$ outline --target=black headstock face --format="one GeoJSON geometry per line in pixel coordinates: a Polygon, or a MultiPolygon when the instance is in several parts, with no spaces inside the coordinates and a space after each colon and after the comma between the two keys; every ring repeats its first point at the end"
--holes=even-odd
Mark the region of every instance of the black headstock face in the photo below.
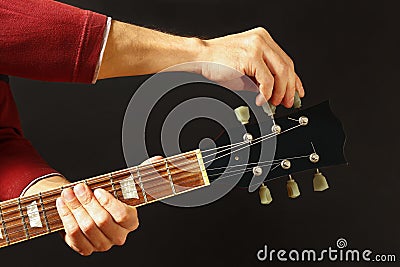
{"type": "MultiPolygon", "coordinates": [[[[311,169],[317,169],[330,166],[342,164],[346,164],[344,153],[345,136],[341,122],[335,117],[330,107],[328,100],[322,103],[306,109],[302,109],[283,117],[275,118],[275,123],[281,127],[281,133],[276,136],[276,144],[275,153],[271,162],[269,171],[264,181],[266,181],[280,177],[311,169]],[[304,125],[300,125],[299,118],[301,118],[304,125]]],[[[217,179],[222,170],[229,170],[228,159],[221,158],[213,162],[207,169],[211,181],[217,179]]],[[[259,161],[261,149],[260,143],[255,143],[250,150],[250,155],[247,166],[249,170],[258,165],[263,166],[259,161]]],[[[258,124],[250,123],[245,125],[246,131],[256,139],[260,137],[260,128],[265,127],[271,128],[271,124],[267,119],[264,125],[262,122],[258,124]]],[[[261,181],[255,185],[251,183],[254,176],[253,171],[247,171],[243,173],[238,185],[243,187],[247,187],[251,184],[253,191],[261,185],[261,181]]],[[[228,145],[237,142],[241,142],[244,140],[230,140],[226,132],[222,132],[215,140],[218,147],[228,145]]],[[[244,135],[243,128],[238,127],[238,131],[242,132],[240,136],[244,135]]],[[[233,148],[230,152],[234,152],[233,148]]]]}

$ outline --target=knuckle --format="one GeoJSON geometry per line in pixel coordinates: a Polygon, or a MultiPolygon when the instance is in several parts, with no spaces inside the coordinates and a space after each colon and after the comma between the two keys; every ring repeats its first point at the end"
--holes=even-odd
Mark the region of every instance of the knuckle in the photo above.
{"type": "Polygon", "coordinates": [[[290,57],[288,60],[288,65],[290,68],[290,69],[294,70],[294,62],[290,57]]]}
{"type": "Polygon", "coordinates": [[[85,256],[90,256],[92,254],[93,250],[89,249],[79,249],[79,248],[76,250],[80,255],[85,256]]]}
{"type": "Polygon", "coordinates": [[[105,194],[104,197],[101,198],[101,200],[100,204],[105,207],[110,206],[112,202],[112,200],[108,194],[105,194]]]}
{"type": "Polygon", "coordinates": [[[253,46],[257,47],[261,46],[262,42],[263,44],[263,39],[261,35],[257,34],[253,34],[250,39],[251,42],[253,46]]]}
{"type": "Polygon", "coordinates": [[[129,214],[128,216],[127,212],[121,212],[121,213],[118,218],[117,221],[117,223],[121,223],[119,224],[127,222],[129,219],[129,214]]]}
{"type": "Polygon", "coordinates": [[[101,243],[97,245],[95,249],[97,249],[95,250],[101,252],[108,251],[112,246],[112,245],[108,243],[101,243]]]}
{"type": "Polygon", "coordinates": [[[77,225],[72,225],[74,226],[69,226],[66,230],[67,234],[72,237],[75,237],[80,234],[81,230],[80,229],[77,225]]]}
{"type": "Polygon", "coordinates": [[[92,194],[91,194],[87,192],[86,191],[83,195],[78,197],[81,204],[83,205],[87,205],[91,202],[92,202],[93,199],[92,194]]]}
{"type": "Polygon", "coordinates": [[[120,236],[116,236],[114,240],[114,244],[120,246],[122,246],[126,241],[126,235],[118,235],[120,236]]]}
{"type": "Polygon", "coordinates": [[[289,69],[289,67],[285,62],[281,61],[278,64],[278,66],[277,71],[278,75],[286,75],[288,73],[289,69]]]}
{"type": "Polygon", "coordinates": [[[94,222],[91,220],[84,220],[81,225],[81,230],[85,233],[91,232],[96,227],[94,222]]]}
{"type": "Polygon", "coordinates": [[[124,209],[123,211],[120,211],[116,219],[117,223],[122,223],[126,222],[130,220],[132,215],[128,212],[128,209],[124,209]]]}
{"type": "Polygon", "coordinates": [[[128,229],[131,231],[132,231],[136,230],[139,226],[139,221],[137,218],[132,224],[130,228],[128,229]]]}
{"type": "Polygon", "coordinates": [[[268,31],[264,28],[260,26],[261,27],[256,27],[254,30],[254,31],[263,36],[269,36],[269,35],[268,31]]]}
{"type": "Polygon", "coordinates": [[[105,227],[110,224],[111,220],[111,217],[107,214],[104,213],[104,214],[99,215],[96,221],[99,227],[101,228],[105,227]]]}

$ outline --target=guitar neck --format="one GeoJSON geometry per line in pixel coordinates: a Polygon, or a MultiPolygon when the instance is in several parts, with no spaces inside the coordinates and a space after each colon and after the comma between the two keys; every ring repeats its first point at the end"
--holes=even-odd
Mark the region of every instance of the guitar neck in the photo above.
{"type": "MultiPolygon", "coordinates": [[[[136,207],[209,185],[209,181],[204,166],[200,150],[197,150],[167,158],[145,165],[141,165],[87,179],[80,182],[84,182],[93,190],[97,188],[102,188],[113,194],[114,197],[127,204],[136,207]]],[[[63,188],[72,187],[79,182],[76,182],[63,187],[50,190],[35,195],[8,200],[0,203],[0,247],[6,246],[63,229],[63,225],[56,208],[56,200],[61,194],[63,188]]]]}

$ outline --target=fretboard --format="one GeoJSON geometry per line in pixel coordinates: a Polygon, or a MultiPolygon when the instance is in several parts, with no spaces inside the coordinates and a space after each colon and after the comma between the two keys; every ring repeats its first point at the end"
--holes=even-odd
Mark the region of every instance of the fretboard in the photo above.
{"type": "Polygon", "coordinates": [[[190,152],[167,158],[145,165],[141,165],[113,172],[70,184],[66,186],[39,193],[35,195],[8,200],[0,203],[0,247],[3,247],[63,229],[62,223],[57,211],[55,201],[61,194],[63,188],[72,187],[80,182],[84,182],[93,190],[97,188],[102,188],[113,194],[114,197],[127,204],[135,207],[150,203],[155,201],[209,185],[209,181],[204,166],[200,150],[190,152]]]}

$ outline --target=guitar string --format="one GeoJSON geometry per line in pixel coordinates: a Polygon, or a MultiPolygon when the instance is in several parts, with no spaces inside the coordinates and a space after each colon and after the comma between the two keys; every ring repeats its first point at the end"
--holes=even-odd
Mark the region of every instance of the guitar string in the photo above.
{"type": "MultiPolygon", "coordinates": [[[[106,174],[99,175],[99,176],[88,179],[88,183],[94,184],[110,180],[110,174],[113,175],[111,178],[116,181],[123,178],[119,176],[130,175],[132,174],[132,172],[136,173],[138,167],[141,178],[145,178],[146,175],[151,174],[158,173],[156,172],[143,172],[145,173],[140,172],[141,168],[149,166],[155,166],[153,165],[140,165],[133,167],[113,172],[106,174]]],[[[66,185],[62,187],[55,188],[45,192],[41,192],[43,198],[44,197],[54,195],[53,191],[71,187],[79,183],[85,182],[85,180],[81,180],[66,185]]],[[[6,209],[11,206],[15,206],[15,199],[11,199],[3,202],[1,204],[2,209],[6,209]]],[[[33,194],[35,195],[23,197],[23,202],[20,203],[25,203],[33,200],[37,200],[37,194],[33,194]]],[[[164,158],[160,165],[156,165],[155,167],[165,166],[164,158]]],[[[182,167],[190,164],[186,160],[184,164],[178,166],[182,167]]],[[[195,162],[191,162],[191,164],[197,164],[197,159],[195,162]]],[[[196,155],[194,153],[193,157],[196,155]]],[[[159,161],[155,162],[158,163],[159,161]]],[[[168,159],[170,158],[165,158],[168,159]]]]}
{"type": "MultiPolygon", "coordinates": [[[[47,218],[51,216],[55,215],[58,217],[54,220],[47,221],[48,224],[58,223],[59,221],[62,225],[62,221],[61,218],[60,218],[55,205],[53,205],[53,206],[38,209],[39,215],[41,211],[43,215],[45,213],[47,218]]],[[[20,222],[18,223],[10,225],[12,226],[7,227],[7,235],[10,236],[17,234],[17,233],[26,232],[25,228],[23,227],[25,224],[24,222],[20,222]],[[16,232],[11,230],[16,229],[16,232]]],[[[47,227],[45,230],[45,226],[41,226],[43,227],[40,227],[42,231],[37,234],[41,234],[47,232],[47,227]]],[[[35,228],[30,228],[30,229],[29,233],[32,235],[35,228]]],[[[15,217],[14,219],[23,220],[27,217],[22,218],[20,217],[15,217]]],[[[118,191],[121,189],[112,190],[114,189],[110,190],[106,190],[111,193],[113,192],[111,191],[118,191]]],[[[12,220],[9,220],[5,223],[8,223],[12,220]]],[[[13,240],[12,242],[17,242],[17,240],[13,240]]],[[[27,239],[24,237],[22,237],[22,239],[27,239]]],[[[50,202],[53,204],[55,201],[50,202]]],[[[51,231],[55,231],[57,230],[53,230],[51,231]]]]}
{"type": "MultiPolygon", "coordinates": [[[[104,174],[90,179],[91,181],[96,178],[101,179],[108,180],[110,174],[118,175],[123,175],[128,173],[135,172],[137,168],[142,168],[150,166],[154,168],[155,164],[160,163],[161,163],[161,165],[165,164],[165,159],[169,160],[175,158],[179,157],[183,157],[184,159],[188,159],[184,156],[196,152],[190,151],[192,152],[187,152],[183,154],[185,155],[180,154],[176,155],[166,158],[154,161],[147,164],[143,164],[141,165],[128,168],[118,171],[109,173],[109,174],[104,174]]],[[[252,143],[246,142],[247,146],[225,154],[220,156],[217,158],[213,159],[213,161],[231,154],[235,152],[245,148],[263,141],[263,137],[265,139],[269,139],[269,137],[276,135],[275,133],[272,133],[265,135],[255,139],[256,140],[260,140],[252,143]]],[[[71,183],[65,186],[65,188],[70,187],[83,181],[76,181],[78,182],[71,183]]],[[[280,134],[298,127],[299,125],[292,127],[280,133],[278,134],[280,134]]],[[[229,145],[227,146],[236,146],[244,143],[244,141],[241,142],[229,145]]],[[[2,203],[2,208],[7,208],[7,202],[9,201],[6,201],[2,203]]],[[[207,157],[212,155],[207,155],[209,156],[204,156],[203,158],[207,157]]],[[[11,206],[16,204],[10,203],[11,206]]],[[[205,163],[209,163],[211,161],[209,161],[205,163]]],[[[44,195],[47,192],[43,192],[44,195]]],[[[14,200],[10,200],[10,202],[12,201],[14,200]]],[[[221,153],[221,150],[220,152],[217,153],[221,153]]],[[[191,155],[194,156],[196,155],[191,155]]]]}
{"type": "MultiPolygon", "coordinates": [[[[263,139],[269,139],[267,134],[266,136],[264,136],[256,139],[260,139],[261,140],[252,143],[246,142],[248,147],[255,144],[263,141],[263,139]]],[[[233,153],[242,149],[246,147],[245,145],[245,147],[238,149],[234,151],[221,156],[214,159],[213,160],[220,158],[233,153]]],[[[295,126],[290,128],[280,133],[283,133],[296,128],[300,126],[301,125],[297,125],[295,126]]],[[[154,169],[154,163],[157,163],[157,161],[156,161],[146,165],[152,166],[154,169]]],[[[163,159],[158,161],[161,163],[165,162],[165,159],[163,159]]],[[[182,157],[182,155],[177,155],[174,157],[179,156],[177,157],[182,157]]],[[[211,176],[220,175],[218,174],[213,174],[215,175],[211,175],[211,176]]],[[[246,170],[245,168],[245,172],[250,171],[251,170],[246,170]]],[[[243,170],[236,170],[236,172],[241,171],[243,170]]],[[[232,147],[236,147],[239,145],[236,145],[232,147]]],[[[125,171],[127,170],[123,170],[122,173],[125,171]]],[[[107,185],[105,186],[109,186],[111,185],[107,185]]],[[[227,175],[226,177],[223,178],[227,178],[227,175]]],[[[210,155],[209,155],[207,156],[212,156],[210,155]]],[[[255,164],[253,163],[252,163],[250,164],[255,164]]],[[[233,166],[231,167],[236,167],[234,166],[233,166]]],[[[130,169],[129,167],[128,171],[130,169]]],[[[131,171],[128,172],[131,173],[131,171]]],[[[113,190],[111,191],[116,191],[114,190],[113,190]]],[[[274,135],[276,135],[275,133],[274,135]]],[[[271,136],[273,136],[272,134],[271,136]]],[[[241,143],[243,143],[242,141],[241,143]]],[[[145,164],[144,166],[146,166],[145,164]]],[[[279,166],[278,164],[277,166],[279,166]]],[[[121,171],[119,172],[121,173],[121,171]]],[[[106,176],[105,174],[104,176],[106,176]]],[[[231,174],[230,176],[232,176],[231,174]]]]}
{"type": "MultiPolygon", "coordinates": [[[[226,156],[234,153],[243,149],[251,146],[269,139],[273,136],[263,139],[255,141],[257,142],[252,142],[248,143],[248,145],[237,149],[233,151],[232,151],[220,156],[213,159],[205,162],[204,164],[206,164],[213,161],[226,156]]],[[[278,134],[282,134],[284,133],[292,130],[297,128],[298,127],[302,126],[300,125],[296,125],[281,132],[278,134]]]]}
{"type": "MultiPolygon", "coordinates": [[[[241,164],[225,167],[230,169],[233,168],[257,164],[261,166],[264,166],[261,164],[266,163],[273,163],[275,162],[285,160],[283,159],[273,159],[275,160],[270,160],[258,162],[254,162],[246,164],[241,164]]],[[[153,174],[157,173],[162,177],[157,177],[152,179],[148,179],[141,182],[143,183],[150,182],[148,181],[159,179],[161,178],[168,178],[168,174],[164,177],[164,175],[160,175],[157,171],[153,172],[147,172],[142,174],[144,175],[149,174],[153,174]]],[[[196,166],[188,168],[182,171],[175,172],[173,175],[174,175],[187,171],[193,170],[198,168],[197,164],[196,166]]],[[[14,210],[8,211],[3,213],[3,217],[9,214],[10,213],[14,213],[19,212],[19,209],[14,210]]],[[[289,160],[294,159],[307,157],[309,156],[298,156],[296,157],[284,158],[289,160]]],[[[174,164],[175,168],[186,166],[190,164],[184,163],[186,164],[177,165],[179,164],[174,164]]],[[[225,173],[226,174],[231,172],[228,172],[224,171],[224,172],[211,175],[209,175],[210,177],[218,175],[225,173]]],[[[208,171],[225,168],[223,167],[219,167],[221,168],[215,168],[207,169],[208,171]]],[[[60,195],[58,194],[62,193],[57,191],[50,195],[51,196],[56,195],[60,195]]],[[[131,186],[127,185],[125,186],[121,186],[121,189],[130,188],[130,187],[131,186]]],[[[34,199],[30,199],[36,201],[37,197],[33,194],[34,199]]],[[[22,204],[26,204],[30,200],[26,201],[24,200],[22,204]]],[[[49,203],[45,201],[41,203],[45,204],[44,205],[49,203]]],[[[117,177],[114,182],[118,182],[119,177],[118,179],[117,177]]],[[[91,185],[95,185],[96,183],[91,182],[90,181],[91,185]]],[[[107,183],[105,186],[110,186],[112,185],[107,183]]],[[[93,191],[98,188],[100,187],[95,187],[97,188],[92,188],[93,191]]],[[[48,197],[48,195],[42,195],[42,197],[48,197]]],[[[151,187],[147,189],[150,191],[151,187]]],[[[28,212],[27,215],[31,215],[28,212]]],[[[132,179],[135,181],[135,178],[132,179]]],[[[99,182],[103,182],[105,181],[101,181],[99,182]]],[[[136,183],[138,182],[137,180],[136,183]]],[[[10,219],[12,218],[7,218],[10,219]]]]}
{"type": "MultiPolygon", "coordinates": [[[[228,151],[238,146],[249,144],[251,142],[245,141],[241,141],[241,142],[229,145],[223,146],[224,147],[230,146],[228,147],[230,148],[226,148],[220,151],[215,152],[204,156],[202,157],[205,158],[221,153],[225,151],[228,151]]],[[[267,138],[278,135],[275,133],[269,133],[269,134],[253,139],[252,142],[258,141],[260,139],[262,139],[267,138]]],[[[205,150],[207,151],[202,151],[202,153],[204,153],[210,150],[205,150]]],[[[223,147],[218,147],[219,149],[223,147]]]]}
{"type": "MultiPolygon", "coordinates": [[[[248,147],[255,144],[263,141],[262,138],[256,138],[261,140],[251,143],[246,142],[248,147]]],[[[221,156],[213,160],[224,157],[235,152],[244,148],[246,148],[244,147],[242,148],[241,148],[221,156]]],[[[300,126],[301,125],[297,125],[295,126],[290,128],[280,133],[282,133],[287,132],[300,126]]],[[[130,175],[131,173],[132,172],[128,170],[133,168],[128,168],[127,170],[119,171],[120,173],[127,174],[129,174],[125,172],[128,171],[130,175]]],[[[19,211],[19,207],[17,209],[9,211],[3,214],[3,215],[7,215],[7,213],[10,213],[19,211]]],[[[164,158],[161,160],[155,161],[155,163],[159,162],[163,165],[165,162],[164,158]]],[[[151,181],[149,180],[159,179],[160,177],[158,177],[151,179],[147,179],[146,181],[142,181],[142,183],[147,182],[151,181]]],[[[154,168],[154,162],[153,165],[152,164],[148,164],[140,166],[141,167],[147,166],[151,166],[154,168]]],[[[57,189],[56,189],[54,193],[50,195],[53,195],[60,194],[57,189]]],[[[158,171],[154,171],[156,172],[149,172],[142,174],[145,175],[149,173],[158,173],[158,171]]],[[[103,175],[105,179],[106,178],[108,178],[104,180],[106,181],[110,178],[106,176],[108,175],[103,175]]],[[[174,157],[179,156],[177,157],[182,157],[182,155],[177,155],[174,157]]],[[[265,137],[269,136],[267,135],[263,138],[267,139],[269,139],[265,137]]],[[[74,183],[69,185],[67,186],[72,186],[74,183]]],[[[212,176],[219,175],[220,174],[216,174],[212,176]]],[[[231,167],[237,167],[235,166],[228,166],[231,167]]],[[[182,158],[186,159],[188,158],[184,157],[182,158]]],[[[103,183],[103,180],[99,181],[103,183]]],[[[79,181],[75,183],[78,183],[82,181],[79,181]]],[[[251,164],[256,164],[254,163],[248,163],[251,164]]],[[[179,173],[183,172],[184,171],[180,171],[179,173]]],[[[178,173],[179,172],[175,173],[174,174],[174,175],[178,173]]],[[[160,176],[164,178],[162,175],[160,176]]],[[[191,152],[187,153],[188,154],[191,152]]],[[[137,167],[132,167],[135,168],[137,167]]]]}
{"type": "MultiPolygon", "coordinates": [[[[253,170],[251,167],[246,167],[248,168],[233,171],[229,172],[223,172],[209,175],[210,177],[222,174],[231,173],[233,174],[231,174],[218,179],[218,180],[222,180],[236,175],[238,171],[239,172],[247,173],[253,170]]],[[[47,217],[49,217],[52,215],[57,215],[58,217],[58,212],[49,212],[56,209],[56,206],[51,206],[49,207],[45,207],[45,209],[38,209],[39,212],[45,212],[47,217]]],[[[275,167],[270,170],[271,172],[275,169],[280,166],[280,163],[270,163],[272,164],[261,164],[258,166],[272,166],[275,164],[275,167]]],[[[7,229],[11,231],[13,228],[18,227],[22,227],[24,223],[20,223],[18,224],[14,224],[10,227],[7,229]]],[[[121,187],[116,189],[108,190],[107,191],[111,193],[116,191],[117,193],[120,189],[122,193],[122,185],[121,187]]],[[[307,155],[303,155],[305,156],[300,156],[288,158],[286,159],[298,159],[308,157],[307,155]]],[[[19,232],[23,232],[26,230],[24,229],[19,229],[19,230],[12,232],[8,231],[10,235],[19,232]]],[[[264,182],[269,181],[271,181],[282,177],[274,177],[276,178],[266,179],[265,178],[264,182]]],[[[54,221],[49,221],[48,223],[56,222],[57,221],[61,221],[61,219],[58,219],[54,221]]],[[[23,219],[20,217],[15,217],[15,219],[23,219]]],[[[93,189],[101,188],[104,186],[99,186],[101,187],[99,187],[93,189]]],[[[52,204],[55,201],[51,201],[52,204]]]]}
{"type": "MultiPolygon", "coordinates": [[[[240,142],[226,145],[213,148],[208,149],[206,150],[202,150],[202,154],[203,153],[227,147],[231,147],[237,145],[248,143],[248,141],[242,141],[240,142]]],[[[268,134],[267,134],[263,136],[257,138],[251,141],[255,141],[266,136],[271,135],[269,134],[275,135],[277,134],[273,132],[268,134]]],[[[291,120],[299,122],[299,119],[295,119],[288,117],[289,120],[291,120]]],[[[218,151],[220,152],[216,152],[219,153],[222,151],[218,151]]],[[[209,155],[209,156],[213,155],[213,154],[209,155]]],[[[300,125],[301,124],[297,125],[300,126],[300,125]]],[[[275,126],[275,123],[274,124],[275,126]]]]}
{"type": "MultiPolygon", "coordinates": [[[[163,164],[161,165],[165,164],[165,159],[161,159],[150,163],[141,165],[128,168],[119,171],[108,173],[110,174],[104,174],[97,177],[95,177],[89,180],[98,179],[110,179],[109,175],[111,174],[118,175],[123,175],[128,173],[135,172],[138,168],[142,168],[150,166],[153,167],[158,163],[163,164]]],[[[11,202],[10,206],[16,205],[13,203],[13,198],[12,200],[6,201],[1,204],[2,208],[6,208],[8,207],[7,202],[11,202]]],[[[172,159],[177,157],[186,158],[185,155],[177,155],[166,158],[167,159],[172,159]]],[[[77,184],[83,181],[76,181],[78,182],[71,183],[65,186],[65,188],[71,187],[76,184],[77,184]]],[[[255,144],[259,142],[256,142],[252,143],[248,143],[246,147],[247,147],[255,144]]],[[[219,157],[220,158],[230,154],[234,152],[235,151],[228,153],[219,157]]],[[[186,154],[194,153],[193,151],[191,152],[183,153],[186,154]]],[[[43,196],[44,195],[48,192],[43,192],[43,196]]],[[[258,138],[259,139],[263,137],[258,138]]],[[[191,155],[194,156],[196,155],[191,155]]],[[[35,199],[30,199],[33,200],[35,199]]]]}

